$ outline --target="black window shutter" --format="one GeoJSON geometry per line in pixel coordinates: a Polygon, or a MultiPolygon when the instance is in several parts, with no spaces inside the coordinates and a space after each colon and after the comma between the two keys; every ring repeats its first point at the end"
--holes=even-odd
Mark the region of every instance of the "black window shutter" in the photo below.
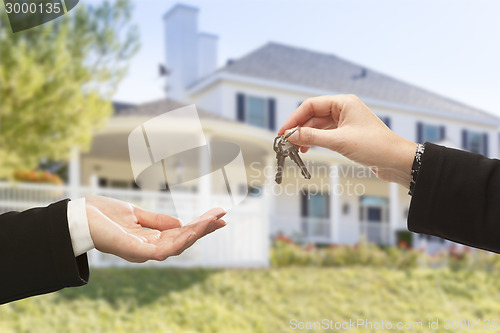
{"type": "Polygon", "coordinates": [[[468,140],[468,135],[467,130],[463,129],[462,132],[462,147],[464,150],[468,150],[468,146],[467,142],[468,140]]]}
{"type": "Polygon", "coordinates": [[[440,126],[440,140],[444,140],[446,136],[446,130],[445,126],[440,126]]]}
{"type": "Polygon", "coordinates": [[[304,217],[308,217],[308,206],[309,202],[308,197],[308,193],[306,192],[301,194],[301,216],[304,217]]]}
{"type": "Polygon", "coordinates": [[[269,98],[268,103],[268,127],[269,129],[274,131],[276,126],[276,112],[275,107],[276,109],[276,103],[275,99],[271,98],[269,98]]]}
{"type": "Polygon", "coordinates": [[[488,151],[488,133],[484,133],[483,136],[483,155],[487,157],[489,152],[488,151]]]}
{"type": "Polygon", "coordinates": [[[418,122],[417,125],[417,143],[423,143],[425,142],[422,142],[423,138],[423,124],[420,122],[418,122]]]}
{"type": "Polygon", "coordinates": [[[237,120],[244,122],[245,120],[245,95],[241,93],[238,93],[237,96],[237,120]]]}

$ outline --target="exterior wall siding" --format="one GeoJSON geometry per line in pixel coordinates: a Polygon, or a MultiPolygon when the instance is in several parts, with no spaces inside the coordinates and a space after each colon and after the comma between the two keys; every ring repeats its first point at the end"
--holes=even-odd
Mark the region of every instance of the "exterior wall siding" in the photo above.
{"type": "MultiPolygon", "coordinates": [[[[278,89],[271,89],[254,85],[231,82],[226,80],[217,83],[193,96],[193,102],[205,109],[231,119],[236,119],[236,95],[241,92],[246,95],[264,98],[274,98],[276,102],[276,127],[278,128],[297,107],[303,101],[312,95],[294,93],[278,89]]],[[[401,136],[413,141],[417,141],[417,122],[433,125],[446,127],[445,139],[451,143],[457,148],[462,148],[462,141],[461,134],[463,129],[488,134],[488,157],[494,158],[498,157],[499,145],[498,127],[494,124],[490,126],[449,118],[421,114],[411,111],[395,109],[369,104],[367,105],[378,115],[382,117],[389,117],[391,129],[401,136]]]]}
{"type": "MultiPolygon", "coordinates": [[[[303,94],[251,84],[221,80],[192,96],[194,101],[201,107],[231,119],[237,119],[237,95],[241,94],[268,99],[273,98],[275,102],[276,130],[298,106],[311,95],[303,94]]],[[[391,129],[403,137],[415,142],[417,141],[417,123],[422,123],[445,128],[444,142],[451,147],[462,149],[462,133],[464,129],[488,134],[488,157],[498,157],[499,145],[498,127],[494,124],[489,125],[478,122],[461,120],[390,107],[377,105],[373,101],[367,105],[380,117],[389,119],[391,129]]],[[[270,232],[272,236],[280,233],[295,236],[303,234],[303,224],[311,221],[301,217],[301,201],[300,190],[309,186],[321,186],[325,183],[329,186],[329,176],[325,174],[315,177],[307,182],[291,177],[285,177],[283,183],[274,194],[274,203],[270,218],[270,232]],[[296,192],[291,195],[285,192],[285,188],[291,189],[296,192]]],[[[360,215],[361,195],[348,195],[344,194],[339,197],[339,206],[342,211],[338,215],[340,221],[333,221],[336,225],[334,230],[340,235],[338,243],[353,244],[360,241],[363,222],[360,215]]],[[[411,198],[403,187],[397,190],[398,206],[394,211],[396,215],[391,226],[389,222],[391,209],[387,206],[386,218],[381,230],[388,230],[390,239],[393,244],[396,240],[394,233],[399,230],[407,230],[407,214],[411,198]]],[[[390,202],[390,185],[375,178],[363,179],[347,176],[341,177],[339,181],[342,186],[347,186],[347,182],[354,184],[362,184],[364,190],[363,195],[385,198],[390,202]]],[[[326,223],[332,224],[331,219],[326,219],[326,223]]]]}

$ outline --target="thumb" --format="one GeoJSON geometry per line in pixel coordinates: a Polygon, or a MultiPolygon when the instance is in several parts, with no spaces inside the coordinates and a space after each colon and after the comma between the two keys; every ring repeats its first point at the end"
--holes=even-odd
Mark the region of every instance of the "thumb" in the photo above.
{"type": "Polygon", "coordinates": [[[336,139],[338,134],[337,129],[329,130],[325,130],[307,127],[302,127],[291,135],[287,140],[294,144],[300,146],[317,146],[327,148],[333,150],[336,145],[336,139]]]}

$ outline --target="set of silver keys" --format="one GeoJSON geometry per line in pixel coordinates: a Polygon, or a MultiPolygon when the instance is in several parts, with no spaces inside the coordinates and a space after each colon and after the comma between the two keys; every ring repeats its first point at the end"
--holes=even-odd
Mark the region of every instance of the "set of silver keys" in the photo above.
{"type": "Polygon", "coordinates": [[[310,179],[311,176],[304,163],[299,155],[299,148],[287,140],[292,134],[300,128],[298,125],[294,130],[285,135],[277,136],[274,141],[274,151],[276,152],[277,166],[277,172],[275,178],[276,184],[281,184],[283,176],[284,165],[286,157],[290,157],[292,161],[294,161],[300,169],[302,174],[306,179],[310,179]]]}

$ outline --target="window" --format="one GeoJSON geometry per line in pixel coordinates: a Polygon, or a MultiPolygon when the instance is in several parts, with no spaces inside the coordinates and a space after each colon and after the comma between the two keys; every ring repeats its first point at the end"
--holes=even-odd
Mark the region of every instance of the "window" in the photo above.
{"type": "Polygon", "coordinates": [[[317,193],[319,194],[304,193],[302,196],[302,217],[325,218],[329,218],[329,195],[325,194],[317,193]]]}
{"type": "Polygon", "coordinates": [[[302,200],[301,214],[303,218],[302,225],[302,234],[313,237],[329,237],[330,233],[330,223],[328,219],[330,215],[329,208],[329,195],[320,193],[316,194],[306,193],[302,193],[302,200]]]}
{"type": "Polygon", "coordinates": [[[445,139],[445,127],[437,125],[427,124],[419,122],[417,125],[417,143],[433,142],[437,142],[445,139]]]}
{"type": "MultiPolygon", "coordinates": [[[[262,192],[262,187],[256,186],[249,186],[248,189],[248,195],[253,197],[257,197],[261,196],[262,192]]],[[[240,195],[244,195],[246,193],[240,193],[240,195]]]]}
{"type": "Polygon", "coordinates": [[[380,207],[367,207],[367,220],[371,222],[381,222],[382,220],[382,208],[380,207]]]}
{"type": "Polygon", "coordinates": [[[260,127],[267,128],[267,111],[266,100],[262,98],[252,97],[250,96],[246,98],[246,115],[247,123],[260,127]]]}
{"type": "Polygon", "coordinates": [[[108,179],[100,177],[98,179],[98,186],[101,187],[108,187],[108,179]]]}
{"type": "Polygon", "coordinates": [[[245,122],[251,125],[272,130],[276,130],[275,125],[276,101],[272,98],[265,98],[253,96],[247,96],[242,93],[237,93],[237,119],[240,121],[245,122]]]}
{"type": "Polygon", "coordinates": [[[111,180],[109,181],[109,185],[111,188],[115,188],[126,189],[130,187],[130,183],[129,181],[119,180],[111,180]]]}
{"type": "Polygon", "coordinates": [[[377,222],[382,222],[387,220],[388,200],[387,198],[375,196],[362,196],[360,199],[360,221],[377,222]]]}
{"type": "Polygon", "coordinates": [[[126,189],[131,187],[131,183],[130,181],[120,180],[110,179],[101,177],[99,178],[98,179],[98,186],[101,187],[119,188],[123,189],[124,188],[126,189]]]}
{"type": "Polygon", "coordinates": [[[462,132],[462,148],[471,152],[476,153],[482,154],[488,156],[488,133],[482,133],[474,131],[464,130],[462,132]]]}

